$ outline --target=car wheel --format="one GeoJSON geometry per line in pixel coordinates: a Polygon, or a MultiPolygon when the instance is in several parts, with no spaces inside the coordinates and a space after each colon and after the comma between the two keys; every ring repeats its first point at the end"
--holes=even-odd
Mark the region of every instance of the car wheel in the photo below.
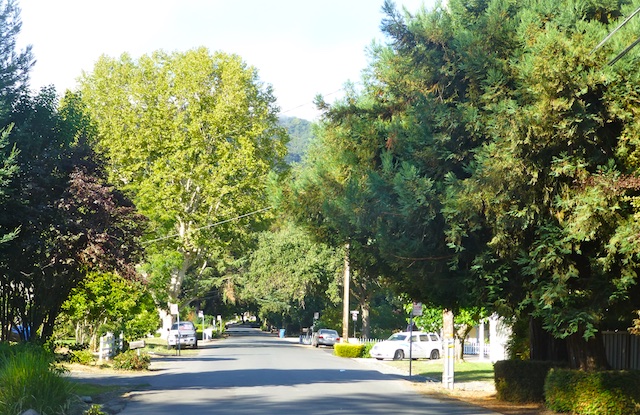
{"type": "Polygon", "coordinates": [[[318,348],[319,347],[319,343],[316,342],[314,345],[314,347],[318,348]]]}
{"type": "Polygon", "coordinates": [[[404,359],[404,354],[403,350],[399,350],[401,349],[397,350],[396,350],[394,354],[393,360],[400,360],[404,359]]]}
{"type": "Polygon", "coordinates": [[[383,360],[383,358],[376,358],[376,360],[383,360]]]}
{"type": "Polygon", "coordinates": [[[435,360],[439,359],[440,357],[440,353],[438,352],[440,351],[433,349],[430,355],[430,359],[435,360]]]}

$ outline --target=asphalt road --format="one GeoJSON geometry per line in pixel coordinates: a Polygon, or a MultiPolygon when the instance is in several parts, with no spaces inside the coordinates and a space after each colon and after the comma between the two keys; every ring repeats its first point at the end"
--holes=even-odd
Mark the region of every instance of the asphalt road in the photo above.
{"type": "Polygon", "coordinates": [[[194,414],[257,415],[307,414],[312,415],[357,414],[486,415],[496,414],[485,409],[428,398],[417,393],[403,375],[379,372],[377,365],[333,356],[331,349],[313,348],[263,333],[256,329],[231,330],[229,338],[202,345],[198,356],[177,356],[163,359],[160,370],[153,375],[141,377],[134,381],[148,383],[146,387],[132,393],[122,415],[154,414],[194,414]]]}

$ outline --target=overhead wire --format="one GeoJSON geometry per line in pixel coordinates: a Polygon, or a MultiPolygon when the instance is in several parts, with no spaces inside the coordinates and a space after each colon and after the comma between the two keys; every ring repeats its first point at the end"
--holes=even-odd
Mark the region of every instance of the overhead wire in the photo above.
{"type": "MultiPolygon", "coordinates": [[[[217,222],[193,229],[190,231],[198,231],[221,225],[226,223],[244,218],[250,216],[264,212],[273,208],[274,207],[270,206],[251,212],[228,219],[217,222]]],[[[142,245],[147,245],[164,240],[171,239],[180,236],[180,233],[176,233],[174,234],[168,235],[161,237],[156,238],[143,242],[142,245]]],[[[309,103],[302,104],[296,107],[284,111],[280,111],[281,114],[293,111],[299,108],[303,107],[307,105],[313,104],[313,102],[307,102],[309,103]]],[[[225,135],[240,133],[242,128],[237,128],[237,129],[230,131],[225,135]]],[[[344,87],[323,96],[330,96],[340,92],[344,90],[344,87]]]]}
{"type": "MultiPolygon", "coordinates": [[[[264,212],[273,208],[273,206],[269,206],[264,208],[231,218],[193,229],[191,229],[192,232],[210,228],[217,226],[237,220],[260,213],[264,212]]],[[[176,233],[174,234],[168,235],[143,242],[142,245],[147,245],[156,242],[177,237],[180,236],[180,233],[176,233]]]]}
{"type": "MultiPolygon", "coordinates": [[[[640,13],[640,7],[628,16],[613,30],[589,53],[590,55],[602,47],[615,33],[629,22],[636,14],[640,13]]],[[[640,43],[640,37],[639,37],[622,51],[607,63],[610,67],[623,57],[631,50],[640,43]]]]}

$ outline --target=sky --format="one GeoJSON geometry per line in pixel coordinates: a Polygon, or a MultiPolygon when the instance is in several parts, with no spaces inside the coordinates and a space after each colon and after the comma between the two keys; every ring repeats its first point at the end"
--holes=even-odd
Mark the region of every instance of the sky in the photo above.
{"type": "MultiPolygon", "coordinates": [[[[358,82],[369,61],[366,51],[373,40],[385,41],[380,28],[383,0],[156,0],[19,0],[23,28],[18,39],[19,49],[30,43],[37,62],[31,72],[31,85],[34,89],[53,84],[59,93],[75,88],[77,79],[84,71],[90,73],[101,54],[116,58],[127,51],[134,59],[160,49],[168,52],[183,51],[203,46],[210,50],[236,54],[258,70],[261,81],[272,86],[282,115],[314,120],[319,116],[312,103],[315,96],[321,93],[329,103],[338,98],[346,81],[358,82]]],[[[417,12],[421,7],[432,8],[436,0],[394,0],[398,7],[406,7],[409,12],[417,12]]]]}

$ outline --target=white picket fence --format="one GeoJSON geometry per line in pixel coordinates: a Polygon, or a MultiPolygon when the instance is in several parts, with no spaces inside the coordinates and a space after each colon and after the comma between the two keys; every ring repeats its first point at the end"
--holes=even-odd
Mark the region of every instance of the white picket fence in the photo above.
{"type": "Polygon", "coordinates": [[[123,349],[123,336],[122,332],[118,337],[115,337],[113,333],[109,332],[104,335],[100,337],[100,344],[98,352],[98,361],[107,361],[114,356],[118,351],[123,349]]]}
{"type": "MultiPolygon", "coordinates": [[[[481,347],[480,343],[477,343],[473,342],[469,343],[465,342],[464,345],[464,354],[467,355],[475,355],[480,356],[481,348],[481,347]]],[[[489,356],[490,354],[490,345],[488,344],[484,344],[484,356],[489,356]]]]}

